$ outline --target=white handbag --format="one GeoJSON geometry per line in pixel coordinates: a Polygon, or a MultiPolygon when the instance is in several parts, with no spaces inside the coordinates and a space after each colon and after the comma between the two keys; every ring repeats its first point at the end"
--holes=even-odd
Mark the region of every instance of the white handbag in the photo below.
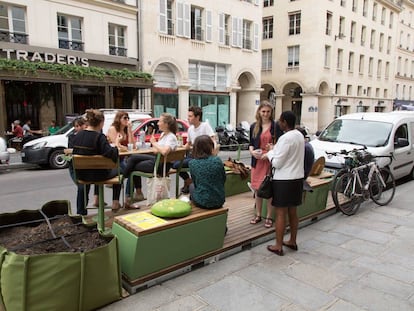
{"type": "Polygon", "coordinates": [[[164,160],[163,169],[163,176],[158,178],[155,164],[154,167],[153,178],[148,178],[147,183],[147,202],[149,206],[161,200],[170,198],[170,189],[171,181],[170,177],[166,177],[166,163],[164,160]]]}

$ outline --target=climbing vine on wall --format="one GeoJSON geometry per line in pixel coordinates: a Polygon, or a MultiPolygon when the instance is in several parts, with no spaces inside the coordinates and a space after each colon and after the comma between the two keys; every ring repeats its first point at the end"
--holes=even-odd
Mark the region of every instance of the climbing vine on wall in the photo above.
{"type": "Polygon", "coordinates": [[[135,79],[143,79],[147,81],[152,80],[152,76],[148,73],[132,71],[127,69],[107,69],[99,67],[89,66],[91,67],[84,67],[71,65],[50,63],[38,62],[21,61],[5,59],[0,59],[0,70],[15,71],[23,72],[23,74],[37,74],[38,71],[45,71],[68,78],[76,79],[89,78],[95,78],[101,80],[105,78],[112,78],[118,81],[121,81],[135,79]]]}

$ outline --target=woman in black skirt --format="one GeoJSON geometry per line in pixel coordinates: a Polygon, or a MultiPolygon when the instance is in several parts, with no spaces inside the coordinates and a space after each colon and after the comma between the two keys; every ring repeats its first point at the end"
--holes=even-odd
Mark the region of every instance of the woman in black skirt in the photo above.
{"type": "Polygon", "coordinates": [[[302,203],[304,171],[304,141],[303,136],[299,131],[295,129],[296,115],[291,111],[284,111],[279,118],[279,124],[285,134],[280,137],[273,149],[263,156],[268,158],[274,168],[273,183],[272,181],[273,191],[272,204],[275,208],[276,214],[275,230],[276,236],[276,244],[267,246],[268,250],[280,256],[283,256],[283,245],[295,251],[298,249],[296,241],[298,226],[297,206],[302,203]],[[288,214],[290,230],[290,239],[287,241],[283,241],[286,224],[286,216],[288,214]]]}

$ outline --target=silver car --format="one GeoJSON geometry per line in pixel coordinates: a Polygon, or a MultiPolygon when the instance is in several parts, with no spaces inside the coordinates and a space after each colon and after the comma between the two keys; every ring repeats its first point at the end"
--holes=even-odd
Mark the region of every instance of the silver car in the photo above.
{"type": "Polygon", "coordinates": [[[9,163],[10,155],[9,151],[7,149],[7,144],[5,139],[1,137],[0,138],[0,164],[7,164],[9,163]]]}

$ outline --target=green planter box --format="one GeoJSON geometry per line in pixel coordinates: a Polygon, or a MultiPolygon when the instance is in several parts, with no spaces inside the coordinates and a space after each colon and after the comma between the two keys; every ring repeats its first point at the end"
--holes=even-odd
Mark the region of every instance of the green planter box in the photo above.
{"type": "Polygon", "coordinates": [[[235,174],[231,172],[227,172],[226,174],[225,191],[225,195],[226,197],[246,192],[250,191],[250,189],[247,184],[247,182],[250,182],[250,171],[249,173],[249,177],[246,179],[241,179],[240,175],[239,174],[235,174]]]}
{"type": "MultiPolygon", "coordinates": [[[[0,246],[0,283],[1,297],[0,301],[6,311],[22,310],[93,310],[120,299],[122,291],[121,284],[121,278],[118,255],[118,242],[116,237],[111,237],[108,244],[89,251],[78,253],[63,252],[38,255],[19,255],[0,246]]],[[[0,215],[0,226],[28,221],[33,221],[43,218],[39,211],[33,210],[24,210],[19,212],[0,215]]],[[[41,210],[49,217],[66,214],[71,205],[69,201],[52,201],[44,205],[41,210]]]]}
{"type": "Polygon", "coordinates": [[[148,212],[141,212],[115,217],[112,228],[112,233],[118,237],[120,246],[121,272],[131,281],[141,278],[207,253],[223,247],[227,217],[227,207],[215,210],[204,210],[193,207],[192,215],[177,219],[163,219],[152,215],[148,212]],[[146,221],[151,225],[147,229],[143,229],[146,221]]]}
{"type": "MultiPolygon", "coordinates": [[[[299,219],[302,219],[326,209],[327,199],[331,184],[332,178],[324,179],[320,179],[312,177],[308,177],[308,182],[312,187],[314,192],[308,192],[304,193],[304,199],[301,205],[297,207],[297,212],[299,219]]],[[[267,213],[267,200],[264,198],[262,206],[262,217],[266,217],[267,213]]]]}

